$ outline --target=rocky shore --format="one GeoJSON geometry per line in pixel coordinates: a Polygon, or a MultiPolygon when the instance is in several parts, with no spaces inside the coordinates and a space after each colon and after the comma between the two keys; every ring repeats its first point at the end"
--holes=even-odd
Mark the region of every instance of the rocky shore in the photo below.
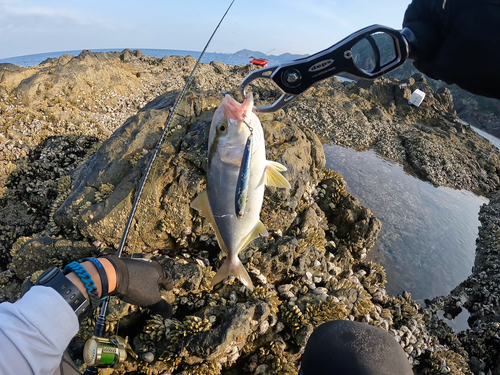
{"type": "MultiPolygon", "coordinates": [[[[499,151],[461,122],[455,114],[448,90],[433,92],[421,75],[402,81],[384,79],[359,84],[332,79],[319,84],[283,110],[260,117],[266,134],[267,158],[287,165],[291,191],[267,188],[261,216],[271,236],[252,243],[240,256],[258,287],[251,293],[232,278],[212,289],[209,283],[222,258],[209,224],[188,206],[205,185],[207,136],[211,117],[225,92],[239,98],[236,88],[252,67],[213,63],[201,65],[174,121],[174,127],[165,142],[154,173],[147,184],[125,253],[156,259],[172,271],[176,288],[163,296],[174,305],[174,317],[166,320],[146,310],[113,302],[106,328],[111,331],[120,320],[120,334],[129,336],[135,350],[155,352],[154,365],[130,361],[118,373],[172,374],[297,373],[302,350],[313,329],[327,320],[351,319],[379,326],[391,333],[404,349],[417,374],[478,374],[499,371],[497,328],[498,308],[496,224],[500,217],[495,193],[481,212],[481,228],[473,280],[458,287],[451,296],[433,301],[425,311],[407,293],[391,298],[385,291],[386,276],[382,266],[364,260],[382,228],[378,219],[346,191],[342,175],[324,168],[323,141],[357,149],[373,148],[381,154],[402,163],[420,177],[436,185],[463,188],[484,194],[499,190],[499,151]],[[457,306],[458,302],[472,313],[471,330],[455,335],[437,316],[437,310],[457,306]],[[407,99],[415,87],[425,90],[428,101],[418,108],[408,106],[407,99]]],[[[76,57],[65,55],[28,69],[0,63],[0,301],[17,299],[24,279],[36,277],[45,268],[96,254],[115,252],[142,172],[177,95],[195,63],[193,58],[144,56],[139,50],[119,53],[83,53],[76,57]]],[[[81,361],[81,345],[92,332],[93,320],[88,319],[71,345],[77,361],[81,361]]],[[[269,101],[276,97],[265,84],[253,88],[258,100],[269,101]]]]}

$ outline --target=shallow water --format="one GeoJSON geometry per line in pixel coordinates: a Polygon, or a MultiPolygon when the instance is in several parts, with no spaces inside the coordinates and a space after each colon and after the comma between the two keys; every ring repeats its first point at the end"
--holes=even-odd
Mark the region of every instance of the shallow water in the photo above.
{"type": "Polygon", "coordinates": [[[499,149],[500,149],[500,139],[499,139],[492,135],[480,129],[473,126],[470,127],[475,130],[478,134],[490,141],[493,145],[499,149]]]}
{"type": "Polygon", "coordinates": [[[326,166],[341,173],[347,183],[347,190],[358,199],[362,205],[370,208],[382,223],[382,229],[375,246],[368,255],[368,260],[373,260],[385,266],[388,279],[387,290],[392,296],[405,290],[411,293],[414,299],[422,303],[424,299],[447,294],[471,273],[475,252],[475,240],[478,234],[479,221],[478,214],[480,206],[489,200],[467,191],[460,191],[445,187],[435,187],[406,173],[401,165],[381,158],[372,150],[361,152],[325,144],[326,166]]]}

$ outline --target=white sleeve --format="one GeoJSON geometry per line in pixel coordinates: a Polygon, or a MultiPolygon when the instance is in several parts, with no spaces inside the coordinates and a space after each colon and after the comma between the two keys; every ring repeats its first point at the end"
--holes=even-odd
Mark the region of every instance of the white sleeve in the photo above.
{"type": "Polygon", "coordinates": [[[53,288],[42,286],[33,286],[21,299],[14,303],[5,302],[0,304],[0,375],[28,375],[32,374],[41,375],[52,375],[60,364],[63,353],[73,336],[78,332],[79,326],[77,316],[67,302],[53,288]]]}

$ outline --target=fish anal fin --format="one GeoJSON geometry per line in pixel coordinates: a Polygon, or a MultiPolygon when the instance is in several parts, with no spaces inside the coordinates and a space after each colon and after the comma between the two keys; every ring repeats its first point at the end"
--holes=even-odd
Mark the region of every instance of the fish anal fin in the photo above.
{"type": "Polygon", "coordinates": [[[197,210],[208,222],[211,226],[215,232],[218,243],[220,247],[225,254],[229,254],[228,253],[227,249],[223,241],[217,226],[214,218],[212,212],[208,198],[207,190],[205,190],[201,193],[191,202],[190,207],[197,210]]]}
{"type": "Polygon", "coordinates": [[[254,228],[240,243],[237,253],[238,253],[242,250],[254,239],[258,237],[267,237],[269,234],[263,223],[259,220],[258,222],[254,228]]]}
{"type": "Polygon", "coordinates": [[[234,276],[240,280],[248,289],[253,290],[254,288],[252,281],[248,273],[243,265],[237,256],[232,263],[229,256],[228,256],[214,277],[212,281],[212,286],[214,286],[229,276],[234,276]]]}
{"type": "Polygon", "coordinates": [[[266,165],[265,174],[265,178],[264,182],[267,186],[271,186],[290,189],[291,187],[289,183],[286,179],[280,172],[287,170],[286,167],[279,163],[270,161],[267,161],[266,165]]]}
{"type": "Polygon", "coordinates": [[[206,190],[202,192],[191,202],[190,207],[200,212],[200,214],[207,218],[210,216],[212,216],[211,211],[210,205],[208,199],[208,195],[206,190]]]}

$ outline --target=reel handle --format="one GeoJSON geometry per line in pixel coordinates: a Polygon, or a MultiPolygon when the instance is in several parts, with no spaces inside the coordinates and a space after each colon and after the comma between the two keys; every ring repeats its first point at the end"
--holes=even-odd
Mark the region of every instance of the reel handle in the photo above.
{"type": "Polygon", "coordinates": [[[98,368],[93,366],[88,366],[85,371],[84,375],[98,375],[98,368]]]}

